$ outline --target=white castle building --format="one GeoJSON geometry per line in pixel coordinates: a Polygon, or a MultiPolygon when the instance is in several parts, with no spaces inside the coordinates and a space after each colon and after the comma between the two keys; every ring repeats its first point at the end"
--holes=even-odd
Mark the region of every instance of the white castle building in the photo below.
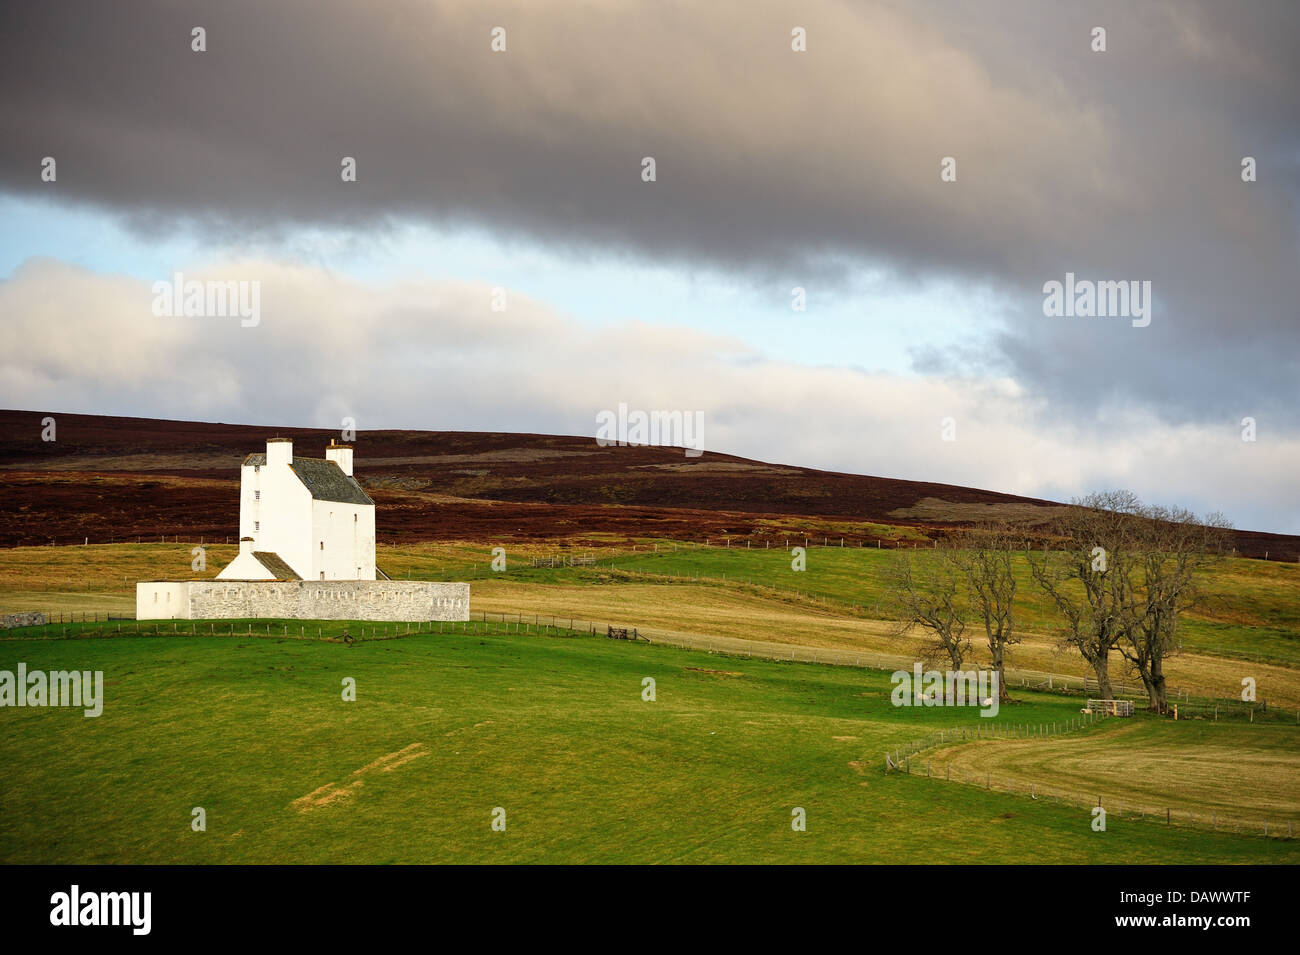
{"type": "Polygon", "coordinates": [[[468,620],[469,584],[388,579],[376,566],[375,505],[353,475],[353,448],[331,442],[323,459],[295,457],[292,438],[270,438],[265,453],[250,454],[241,465],[239,554],[214,578],[142,581],[137,584],[137,619],[207,619],[280,618],[407,621],[468,620]]]}
{"type": "Polygon", "coordinates": [[[220,580],[274,580],[287,578],[309,580],[375,580],[375,505],[353,476],[353,447],[331,443],[324,459],[295,457],[292,438],[270,438],[265,453],[249,454],[241,468],[240,519],[240,554],[216,576],[220,580]]]}

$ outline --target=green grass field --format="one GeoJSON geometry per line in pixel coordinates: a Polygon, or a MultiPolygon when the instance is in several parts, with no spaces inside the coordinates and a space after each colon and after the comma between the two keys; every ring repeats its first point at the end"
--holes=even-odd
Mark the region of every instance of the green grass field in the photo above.
{"type": "MultiPolygon", "coordinates": [[[[639,578],[669,583],[698,578],[711,585],[763,594],[790,602],[824,604],[828,610],[875,619],[886,612],[885,571],[897,554],[887,549],[811,546],[805,572],[792,571],[787,550],[688,546],[665,541],[645,541],[633,552],[624,545],[605,548],[522,545],[509,547],[506,573],[491,572],[491,544],[428,544],[379,547],[377,563],[396,578],[471,580],[487,585],[530,584],[580,586],[607,585],[639,578]],[[531,568],[530,558],[560,554],[591,555],[600,561],[596,567],[531,568]]],[[[151,543],[0,549],[0,610],[133,611],[135,580],[164,577],[212,576],[238,552],[234,545],[207,544],[207,572],[192,572],[192,544],[151,543]]],[[[1214,566],[1206,577],[1202,605],[1186,619],[1182,637],[1185,650],[1300,668],[1300,565],[1230,558],[1214,566]]],[[[1059,624],[1049,604],[1031,580],[1023,560],[1019,562],[1018,625],[1027,632],[1048,633],[1059,624]]],[[[931,556],[920,547],[912,555],[923,563],[931,556]]]]}
{"type": "MultiPolygon", "coordinates": [[[[1300,857],[1296,842],[1112,817],[1105,833],[1092,832],[1087,809],[913,775],[883,774],[883,753],[937,728],[974,725],[975,710],[892,707],[887,673],[745,659],[588,637],[445,633],[345,644],[308,639],[183,636],[0,640],[0,669],[100,669],[106,677],[104,714],[92,720],[71,709],[0,708],[0,861],[13,863],[464,862],[817,862],[1296,863],[1300,857]],[[207,832],[191,832],[191,809],[206,810],[207,832]],[[793,808],[807,812],[807,832],[791,831],[793,808]],[[357,702],[340,699],[345,676],[356,680],[357,702]],[[656,680],[657,701],[642,701],[643,678],[656,680]],[[490,828],[495,807],[506,810],[506,832],[490,828]]],[[[1073,739],[1107,755],[1110,771],[1141,775],[1146,741],[1169,758],[1204,745],[1205,725],[1140,719],[1101,724],[1067,737],[1016,743],[1052,747],[1073,739]]],[[[1299,732],[1290,726],[1214,726],[1219,752],[1266,749],[1283,786],[1295,793],[1299,732]]],[[[1230,763],[1221,774],[1197,774],[1197,789],[1156,786],[1155,801],[1231,800],[1264,814],[1275,795],[1233,772],[1230,763]]],[[[1077,716],[1079,699],[1032,694],[997,717],[1004,722],[1048,722],[1077,716]]],[[[322,624],[327,636],[345,625],[322,624]]]]}

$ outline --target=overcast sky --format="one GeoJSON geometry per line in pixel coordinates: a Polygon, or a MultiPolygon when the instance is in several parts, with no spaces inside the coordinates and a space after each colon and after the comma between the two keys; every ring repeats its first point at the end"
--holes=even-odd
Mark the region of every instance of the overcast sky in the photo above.
{"type": "Polygon", "coordinates": [[[128,2],[7,5],[0,37],[0,217],[0,404],[8,407],[332,427],[346,414],[367,426],[594,433],[596,412],[619,406],[703,411],[708,448],[788,463],[978,486],[1057,499],[1122,485],[1155,502],[1221,510],[1240,527],[1300,532],[1300,361],[1300,4],[1131,0],[1113,3],[585,2],[128,2]],[[178,272],[197,280],[260,282],[260,323],[154,315],[152,285],[178,272]],[[1151,318],[1045,316],[1044,282],[1084,279],[1151,282],[1151,318]],[[342,181],[342,158],[356,158],[357,182],[342,181]],[[792,309],[794,287],[806,288],[807,311],[792,309]],[[643,157],[655,158],[655,182],[642,181],[643,157]],[[505,52],[492,50],[492,28],[505,28],[505,52]],[[794,28],[806,30],[806,52],[791,49],[794,28]],[[192,28],[205,29],[206,51],[193,51],[192,28]],[[944,157],[955,159],[955,182],[940,177],[944,157]],[[1243,418],[1255,419],[1255,441],[1242,441],[1243,418]]]}

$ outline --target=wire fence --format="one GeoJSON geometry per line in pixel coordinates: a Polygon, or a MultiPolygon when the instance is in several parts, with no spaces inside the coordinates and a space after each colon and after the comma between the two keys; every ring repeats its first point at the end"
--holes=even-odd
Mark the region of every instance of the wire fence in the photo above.
{"type": "MultiPolygon", "coordinates": [[[[871,620],[882,620],[883,597],[869,603],[858,602],[810,589],[783,587],[769,580],[762,580],[743,575],[677,574],[618,566],[616,561],[629,555],[625,552],[605,558],[606,562],[588,557],[568,565],[617,573],[627,578],[659,583],[689,583],[719,585],[742,585],[776,595],[833,608],[871,620]]],[[[1300,657],[1244,648],[1235,648],[1222,645],[1180,644],[1178,650],[1194,654],[1211,655],[1285,667],[1300,667],[1300,657]]],[[[474,568],[475,579],[501,579],[503,572],[490,570],[490,561],[474,568]]],[[[564,567],[563,557],[552,558],[533,558],[530,569],[543,566],[564,567]]],[[[1090,689],[1097,689],[1096,679],[1088,678],[1092,685],[1090,689]]],[[[1191,694],[1188,688],[1182,695],[1191,694]]]]}
{"type": "MultiPolygon", "coordinates": [[[[845,611],[872,620],[881,620],[881,599],[860,603],[810,589],[786,588],[770,581],[735,575],[677,574],[617,566],[616,560],[632,556],[704,549],[767,550],[793,546],[841,548],[935,546],[936,541],[822,535],[821,543],[812,535],[769,537],[758,539],[737,536],[700,541],[664,539],[646,543],[584,548],[582,555],[556,553],[548,557],[530,556],[528,569],[571,568],[614,572],[629,578],[665,583],[740,584],[779,596],[845,611]]],[[[1215,644],[1179,646],[1188,652],[1286,667],[1300,667],[1300,657],[1215,644]]],[[[1095,678],[1065,675],[1047,671],[1007,667],[1008,679],[1020,679],[1023,685],[1047,678],[1065,692],[1100,692],[1095,678]]],[[[167,543],[203,546],[220,542],[228,544],[235,538],[200,535],[136,535],[135,543],[167,543]]],[[[491,559],[454,569],[451,575],[471,579],[503,579],[510,571],[493,571],[491,559]]],[[[47,592],[80,592],[101,584],[111,588],[118,586],[116,579],[92,580],[80,577],[63,588],[40,587],[47,592]]],[[[1171,699],[1216,698],[1220,695],[1202,687],[1172,687],[1168,692],[1171,699]]],[[[1115,693],[1142,698],[1146,691],[1120,681],[1111,683],[1115,693]]],[[[131,543],[130,537],[108,543],[131,543]]]]}
{"type": "Polygon", "coordinates": [[[970,727],[946,728],[887,752],[884,758],[884,774],[917,774],[1041,801],[1092,811],[1092,807],[1101,807],[1108,818],[1123,819],[1289,840],[1294,838],[1294,820],[1231,815],[1215,809],[1167,805],[1155,807],[1131,798],[1119,798],[1096,793],[1086,794],[1056,785],[1044,785],[1038,782],[994,776],[990,770],[966,762],[923,760],[918,758],[922,752],[937,747],[977,741],[1058,737],[1118,719],[1101,713],[1090,713],[1063,722],[1013,723],[983,723],[970,727]]]}
{"type": "Polygon", "coordinates": [[[492,621],[484,620],[384,622],[342,620],[295,623],[291,621],[211,620],[162,619],[139,621],[132,617],[110,617],[96,620],[53,622],[1,631],[0,640],[61,639],[88,639],[122,637],[202,637],[206,636],[309,640],[328,642],[353,642],[396,639],[424,634],[510,635],[523,633],[550,636],[573,636],[556,625],[516,621],[492,621]]]}
{"type": "Polygon", "coordinates": [[[948,728],[937,730],[925,737],[910,742],[885,754],[885,772],[900,770],[910,773],[910,761],[913,756],[925,750],[938,746],[970,741],[997,739],[1021,739],[1057,736],[1094,726],[1104,716],[1095,712],[1091,712],[1063,721],[1028,723],[982,722],[970,727],[948,728]]]}
{"type": "MultiPolygon", "coordinates": [[[[746,638],[708,635],[638,625],[638,632],[652,642],[742,657],[853,667],[891,672],[910,669],[917,660],[914,655],[859,650],[800,646],[746,638]]],[[[1217,696],[1203,689],[1201,693],[1193,693],[1193,688],[1172,687],[1167,691],[1170,704],[1195,706],[1197,715],[1208,713],[1215,719],[1237,717],[1254,719],[1253,715],[1270,710],[1275,718],[1300,723],[1300,707],[1293,711],[1268,705],[1266,701],[1245,704],[1217,696]]],[[[1007,667],[1005,674],[1008,687],[1083,697],[1100,692],[1097,679],[1007,667]]],[[[534,624],[550,620],[552,625],[568,620],[572,629],[602,631],[609,626],[626,627],[627,623],[594,622],[573,617],[521,613],[479,612],[480,619],[533,620],[534,624]]],[[[1146,702],[1148,696],[1144,687],[1119,681],[1111,683],[1112,695],[1146,702]]]]}
{"type": "MultiPolygon", "coordinates": [[[[915,655],[862,650],[802,646],[738,637],[716,636],[644,626],[638,623],[601,621],[571,616],[518,612],[480,611],[471,615],[483,622],[495,621],[514,624],[512,632],[557,634],[558,630],[583,631],[593,635],[611,628],[634,627],[649,642],[741,657],[852,667],[891,672],[910,669],[916,661],[915,655]]],[[[1246,718],[1252,721],[1261,713],[1270,713],[1273,720],[1300,723],[1300,708],[1293,710],[1268,705],[1267,700],[1246,704],[1210,693],[1203,688],[1169,687],[1168,701],[1185,709],[1188,716],[1214,719],[1246,718]]],[[[1004,672],[1008,688],[1082,696],[1101,692],[1095,678],[1008,667],[1004,672]]],[[[118,615],[89,612],[52,612],[45,615],[47,624],[64,624],[134,620],[133,614],[118,615]]],[[[1144,687],[1119,681],[1111,684],[1113,696],[1143,701],[1148,698],[1144,687]]],[[[24,629],[20,625],[6,632],[15,633],[24,629]]]]}
{"type": "MultiPolygon", "coordinates": [[[[981,722],[969,727],[943,728],[888,752],[884,761],[885,773],[917,773],[1000,792],[1082,808],[1100,806],[1112,817],[1286,839],[1293,838],[1294,821],[1244,818],[1198,808],[1151,807],[1129,800],[1095,794],[1086,795],[1056,786],[994,777],[990,771],[959,762],[919,761],[919,754],[936,747],[985,740],[1049,738],[1085,730],[1114,718],[1093,711],[1067,720],[1019,723],[981,722]]],[[[607,634],[628,628],[579,618],[534,614],[481,612],[478,620],[387,623],[346,621],[293,624],[289,621],[259,623],[251,621],[138,620],[85,614],[80,622],[63,620],[38,627],[15,628],[17,634],[3,639],[31,639],[22,631],[60,629],[55,638],[76,638],[210,636],[347,643],[397,639],[424,634],[512,635],[525,634],[561,637],[607,634]]],[[[638,635],[650,642],[741,656],[785,660],[785,647],[777,654],[763,653],[757,641],[740,641],[749,647],[736,647],[736,638],[706,638],[638,627],[638,635]]],[[[789,660],[847,666],[843,651],[833,652],[838,659],[827,659],[828,651],[790,647],[789,660]]],[[[875,668],[857,653],[854,665],[875,668]]]]}
{"type": "Polygon", "coordinates": [[[1124,819],[1172,826],[1259,836],[1266,838],[1287,840],[1294,839],[1295,820],[1235,815],[1213,809],[1150,805],[1134,799],[1094,793],[1085,794],[1062,787],[999,777],[977,766],[953,762],[919,762],[915,768],[905,761],[903,772],[916,774],[923,770],[926,776],[1003,793],[1090,811],[1095,806],[1104,808],[1108,819],[1124,819]]]}

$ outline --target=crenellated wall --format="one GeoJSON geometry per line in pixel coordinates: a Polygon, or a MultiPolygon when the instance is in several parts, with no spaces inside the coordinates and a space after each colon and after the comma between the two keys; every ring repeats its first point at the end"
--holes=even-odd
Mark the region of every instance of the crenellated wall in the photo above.
{"type": "Polygon", "coordinates": [[[0,615],[0,629],[4,629],[44,625],[47,621],[44,612],[20,612],[0,615]]]}
{"type": "Polygon", "coordinates": [[[463,621],[469,619],[469,583],[411,581],[202,581],[145,581],[137,584],[137,619],[214,619],[269,618],[398,621],[463,621]]]}

